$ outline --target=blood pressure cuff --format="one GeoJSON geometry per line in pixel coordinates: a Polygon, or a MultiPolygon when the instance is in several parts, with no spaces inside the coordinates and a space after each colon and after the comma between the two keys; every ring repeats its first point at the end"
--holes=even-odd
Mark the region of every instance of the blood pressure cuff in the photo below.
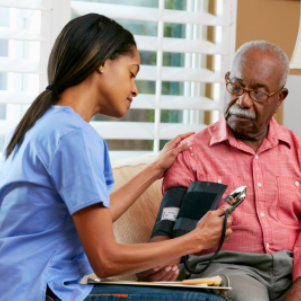
{"type": "Polygon", "coordinates": [[[223,194],[227,187],[226,185],[210,182],[195,181],[190,183],[189,187],[176,186],[169,189],[165,192],[153,231],[151,237],[162,235],[172,238],[180,236],[189,232],[195,228],[199,220],[210,210],[216,209],[217,206],[223,194]]]}
{"type": "Polygon", "coordinates": [[[171,238],[173,234],[173,228],[179,212],[180,210],[182,198],[183,198],[187,190],[187,187],[180,186],[176,186],[169,189],[165,192],[162,200],[161,205],[153,230],[151,237],[163,235],[163,236],[167,236],[171,238]]]}
{"type": "Polygon", "coordinates": [[[210,210],[216,209],[221,199],[221,198],[227,187],[227,185],[212,182],[196,181],[190,183],[187,191],[182,200],[180,210],[173,228],[173,237],[177,237],[185,234],[189,232],[194,229],[197,225],[198,221],[210,210]]]}

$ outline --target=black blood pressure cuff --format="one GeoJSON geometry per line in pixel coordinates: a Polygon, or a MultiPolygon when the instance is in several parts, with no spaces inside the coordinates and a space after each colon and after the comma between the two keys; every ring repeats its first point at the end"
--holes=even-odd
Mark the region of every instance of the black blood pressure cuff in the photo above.
{"type": "Polygon", "coordinates": [[[167,236],[171,238],[173,234],[173,228],[179,212],[180,210],[182,198],[183,198],[187,190],[187,187],[180,186],[176,186],[169,189],[165,192],[163,197],[159,211],[153,230],[151,237],[163,235],[163,236],[167,236]]]}
{"type": "Polygon", "coordinates": [[[198,222],[207,212],[207,211],[216,209],[224,192],[226,191],[227,185],[212,182],[194,181],[196,182],[191,182],[188,188],[180,186],[173,187],[167,190],[164,195],[162,200],[161,205],[153,230],[151,237],[162,235],[167,236],[171,238],[180,236],[189,232],[195,228],[198,222]]]}
{"type": "Polygon", "coordinates": [[[209,182],[196,181],[190,183],[189,187],[182,200],[178,216],[174,224],[172,237],[176,237],[180,236],[189,232],[195,228],[199,220],[210,210],[216,209],[219,203],[221,198],[227,187],[227,185],[217,183],[209,182]]]}

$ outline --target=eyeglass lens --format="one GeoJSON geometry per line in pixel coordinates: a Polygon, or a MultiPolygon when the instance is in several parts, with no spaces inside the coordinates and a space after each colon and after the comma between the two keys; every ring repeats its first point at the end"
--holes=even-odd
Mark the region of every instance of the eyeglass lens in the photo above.
{"type": "Polygon", "coordinates": [[[268,97],[269,96],[260,91],[254,90],[245,89],[233,83],[229,82],[226,84],[227,91],[231,94],[235,96],[239,96],[243,95],[244,92],[248,93],[251,98],[256,101],[263,101],[267,99],[268,97]]]}

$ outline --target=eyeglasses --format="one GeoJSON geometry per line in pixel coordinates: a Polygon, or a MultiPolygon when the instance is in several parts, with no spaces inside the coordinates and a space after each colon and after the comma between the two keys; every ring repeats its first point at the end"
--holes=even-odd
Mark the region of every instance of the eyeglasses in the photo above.
{"type": "Polygon", "coordinates": [[[227,91],[232,95],[235,96],[240,96],[244,94],[244,93],[248,93],[252,100],[258,102],[265,102],[266,100],[274,95],[282,89],[285,87],[283,86],[282,86],[278,89],[277,90],[270,93],[266,93],[266,92],[253,89],[244,88],[239,85],[235,83],[230,81],[229,78],[230,72],[227,72],[225,76],[226,86],[227,91]]]}

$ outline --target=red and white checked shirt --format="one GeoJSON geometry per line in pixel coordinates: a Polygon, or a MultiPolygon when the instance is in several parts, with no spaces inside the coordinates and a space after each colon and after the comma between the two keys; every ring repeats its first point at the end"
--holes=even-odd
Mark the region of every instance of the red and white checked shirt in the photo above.
{"type": "MultiPolygon", "coordinates": [[[[280,125],[273,119],[270,122],[268,135],[256,153],[248,146],[236,138],[228,127],[223,116],[218,122],[209,126],[204,130],[186,139],[192,141],[192,147],[179,155],[174,163],[166,173],[163,183],[163,192],[173,186],[189,186],[190,181],[208,181],[222,183],[228,185],[225,195],[243,184],[247,186],[247,195],[244,201],[233,213],[232,235],[224,243],[222,249],[235,251],[261,253],[266,253],[284,250],[292,250],[294,254],[294,260],[293,279],[301,276],[301,191],[301,137],[280,125]]],[[[215,248],[202,252],[202,254],[213,252],[215,248]]],[[[221,199],[220,206],[225,202],[221,199]]]]}

